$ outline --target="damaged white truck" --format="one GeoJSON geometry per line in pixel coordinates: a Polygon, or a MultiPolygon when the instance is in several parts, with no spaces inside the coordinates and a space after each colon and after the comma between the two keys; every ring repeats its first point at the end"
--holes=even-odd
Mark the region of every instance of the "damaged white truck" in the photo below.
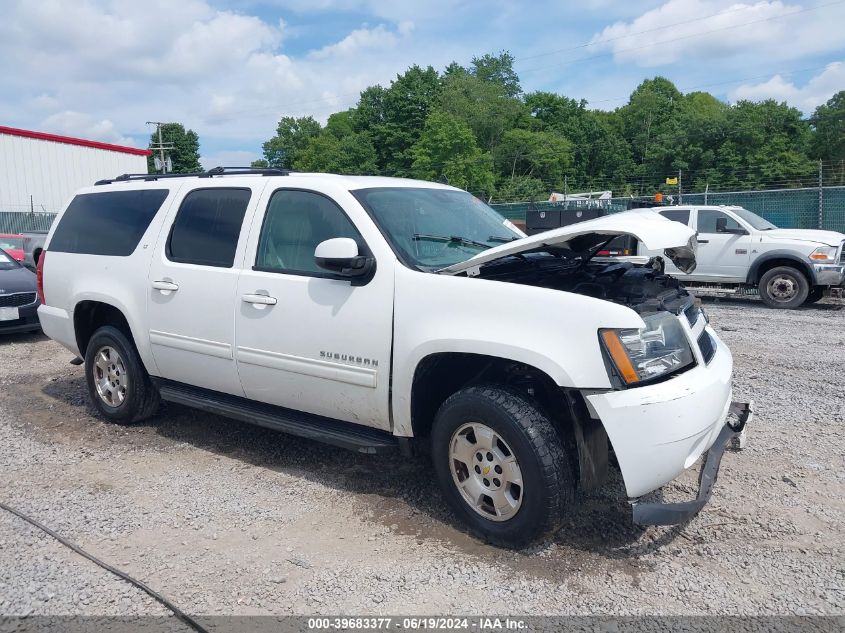
{"type": "Polygon", "coordinates": [[[725,446],[745,431],[752,407],[731,401],[732,357],[691,297],[676,280],[663,274],[664,256],[682,271],[695,267],[695,231],[649,211],[623,213],[527,237],[469,193],[444,185],[410,180],[219,168],[190,176],[126,175],[80,191],[55,221],[38,267],[43,332],[83,358],[90,397],[107,420],[128,423],[153,415],[161,399],[367,453],[426,448],[445,499],[470,530],[495,543],[514,547],[553,530],[576,509],[577,494],[602,486],[611,464],[618,464],[637,523],[670,525],[690,519],[709,499],[725,446]],[[694,465],[703,455],[699,493],[687,503],[638,502],[694,465]],[[640,264],[595,257],[608,242],[627,235],[664,254],[640,264]]]}

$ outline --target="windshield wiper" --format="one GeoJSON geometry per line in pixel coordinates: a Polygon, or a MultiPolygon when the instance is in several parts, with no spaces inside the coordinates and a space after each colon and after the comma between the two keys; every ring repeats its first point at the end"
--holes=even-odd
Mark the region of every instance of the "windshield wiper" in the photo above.
{"type": "Polygon", "coordinates": [[[494,236],[490,236],[487,240],[491,242],[506,243],[514,241],[521,239],[521,238],[514,236],[510,237],[494,236]]]}
{"type": "Polygon", "coordinates": [[[483,249],[487,249],[491,248],[491,245],[478,241],[473,240],[460,236],[443,236],[415,233],[412,238],[417,241],[422,240],[443,241],[441,242],[453,243],[468,246],[475,246],[483,249]]]}

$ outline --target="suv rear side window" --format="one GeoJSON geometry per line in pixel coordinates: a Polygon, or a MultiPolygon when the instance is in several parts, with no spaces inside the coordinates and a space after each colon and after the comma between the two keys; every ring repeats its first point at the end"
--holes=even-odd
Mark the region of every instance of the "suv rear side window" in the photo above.
{"type": "Polygon", "coordinates": [[[80,194],[73,199],[61,219],[49,244],[49,251],[108,256],[130,256],[169,193],[168,189],[140,190],[80,194]]]}
{"type": "Polygon", "coordinates": [[[690,214],[690,210],[667,210],[658,212],[664,217],[670,220],[679,222],[685,225],[689,225],[690,214]]]}
{"type": "Polygon", "coordinates": [[[175,218],[167,244],[167,256],[171,261],[209,266],[231,268],[234,262],[234,258],[245,214],[251,195],[251,189],[235,188],[210,188],[195,190],[186,195],[175,218]]]}
{"type": "Polygon", "coordinates": [[[337,204],[325,196],[312,192],[297,190],[280,190],[273,193],[268,206],[259,240],[255,269],[271,272],[283,272],[305,274],[315,276],[331,276],[326,270],[317,266],[314,254],[317,245],[325,240],[342,237],[354,239],[358,243],[359,253],[366,250],[360,235],[346,215],[337,204]]]}

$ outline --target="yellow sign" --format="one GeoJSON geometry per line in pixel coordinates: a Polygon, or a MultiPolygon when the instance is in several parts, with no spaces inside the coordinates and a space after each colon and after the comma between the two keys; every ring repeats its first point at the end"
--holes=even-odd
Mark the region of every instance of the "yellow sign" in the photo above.
{"type": "Polygon", "coordinates": [[[665,184],[668,185],[677,185],[678,183],[678,178],[676,177],[667,177],[665,180],[665,184]]]}

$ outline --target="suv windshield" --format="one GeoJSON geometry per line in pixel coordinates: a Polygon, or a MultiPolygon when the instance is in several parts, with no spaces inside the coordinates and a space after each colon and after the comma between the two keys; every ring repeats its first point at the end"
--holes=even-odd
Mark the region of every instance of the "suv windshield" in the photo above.
{"type": "Polygon", "coordinates": [[[448,189],[427,188],[389,187],[356,190],[351,192],[368,211],[402,261],[409,265],[426,270],[434,270],[464,261],[484,250],[523,237],[508,221],[474,196],[466,192],[448,189]]]}
{"type": "Polygon", "coordinates": [[[731,211],[757,230],[768,230],[777,229],[778,227],[772,223],[764,219],[758,215],[744,208],[732,208],[731,211]]]}

